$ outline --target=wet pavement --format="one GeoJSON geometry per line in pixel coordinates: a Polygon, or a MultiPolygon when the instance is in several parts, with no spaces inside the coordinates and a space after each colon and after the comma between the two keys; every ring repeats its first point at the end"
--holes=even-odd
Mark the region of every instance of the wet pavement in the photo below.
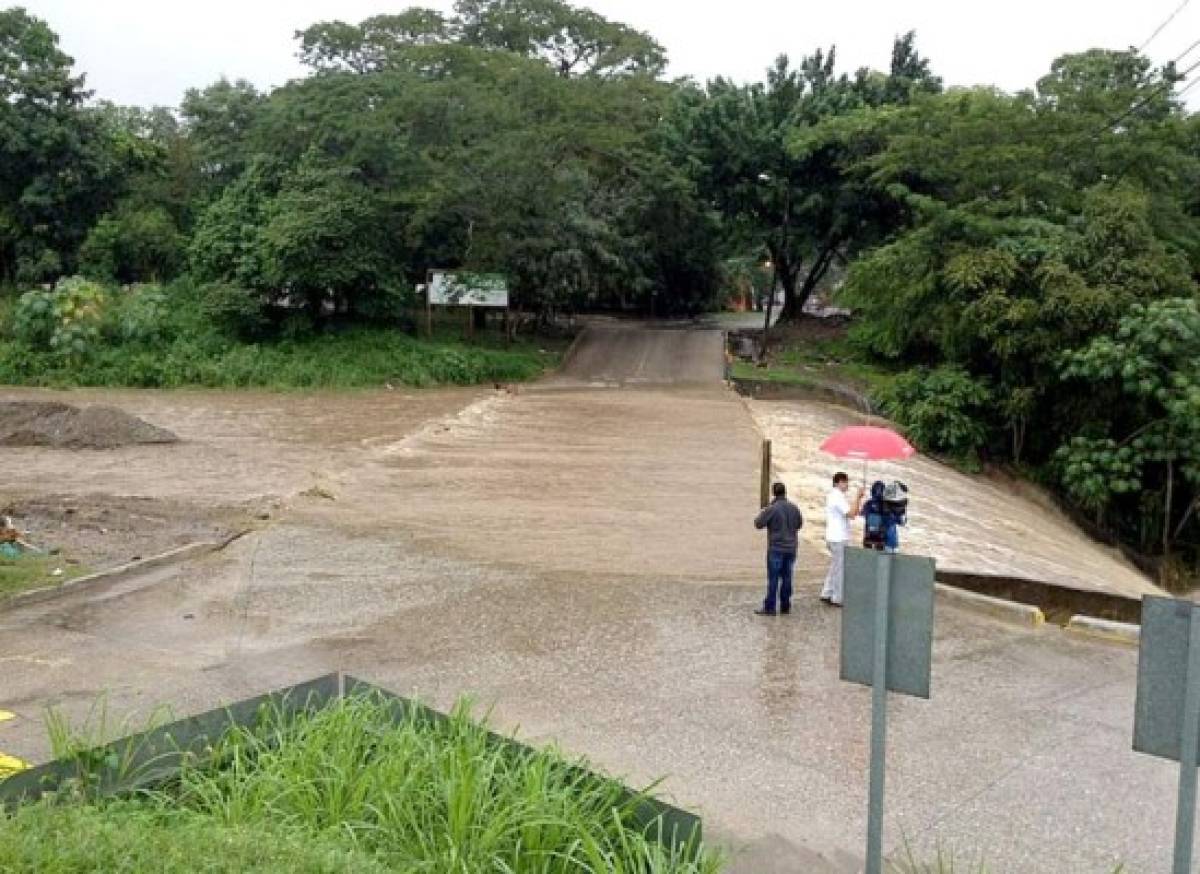
{"type": "MultiPolygon", "coordinates": [[[[373,395],[313,402],[268,398],[277,415],[235,410],[259,443],[238,444],[231,418],[208,437],[192,401],[131,400],[132,410],[182,433],[193,420],[197,455],[214,460],[222,438],[237,469],[168,474],[161,463],[152,491],[202,490],[206,482],[243,495],[278,494],[281,505],[264,528],[197,562],[123,582],[112,589],[0,612],[0,707],[19,717],[0,724],[0,749],[38,761],[49,754],[39,714],[51,702],[80,719],[104,691],[110,712],[137,721],[166,701],[182,714],[334,670],[344,670],[443,707],[470,693],[498,724],[536,742],[554,742],[640,784],[663,776],[669,798],[704,815],[707,834],[734,850],[735,873],[856,871],[864,830],[870,691],[838,681],[838,613],[815,600],[825,558],[811,542],[801,550],[797,610],[791,617],[756,618],[762,544],[749,524],[757,505],[758,432],[742,401],[718,386],[671,379],[667,362],[664,384],[592,390],[566,385],[517,393],[418,393],[413,408],[381,406],[373,395]],[[332,498],[303,497],[318,471],[332,498]]],[[[1136,652],[1071,638],[1058,629],[1021,630],[938,604],[932,700],[892,698],[886,843],[927,856],[940,846],[966,858],[983,854],[993,871],[1089,872],[1164,870],[1170,851],[1176,769],[1130,751],[1136,652]]],[[[78,456],[70,480],[117,488],[118,458],[78,456]]]]}

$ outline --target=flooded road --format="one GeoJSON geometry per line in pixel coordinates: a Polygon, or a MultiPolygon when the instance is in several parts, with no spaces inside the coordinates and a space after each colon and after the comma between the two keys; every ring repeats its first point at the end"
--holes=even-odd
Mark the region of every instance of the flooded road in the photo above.
{"type": "MultiPolygon", "coordinates": [[[[570,377],[519,390],[295,395],[94,393],[178,434],[186,441],[163,452],[23,454],[15,483],[29,493],[51,478],[58,490],[145,495],[173,501],[277,501],[268,521],[221,552],[112,587],[0,612],[0,706],[19,717],[0,725],[0,750],[38,760],[49,754],[39,714],[51,702],[80,719],[102,691],[115,714],[144,714],[165,701],[184,714],[333,670],[343,670],[444,707],[468,693],[529,741],[558,743],[639,784],[664,776],[667,795],[704,816],[708,836],[732,850],[736,874],[856,871],[864,829],[869,691],[838,681],[839,612],[816,603],[825,567],[814,508],[798,568],[798,604],[793,616],[767,621],[750,613],[761,594],[762,541],[749,523],[757,508],[759,430],[798,428],[791,412],[746,404],[721,386],[708,350],[720,351],[720,334],[621,326],[598,363],[641,349],[635,361],[569,368],[570,377]]],[[[930,852],[939,844],[965,858],[982,852],[994,871],[1096,872],[1161,870],[1169,852],[1175,770],[1129,750],[1136,653],[1073,639],[1056,629],[1019,630],[938,604],[932,700],[894,699],[890,719],[888,847],[930,852]]],[[[784,477],[809,500],[823,492],[824,463],[807,471],[803,446],[775,432],[784,477]]],[[[976,492],[913,476],[917,502],[976,492]]],[[[923,519],[910,537],[929,536],[923,519]]]]}
{"type": "MultiPolygon", "coordinates": [[[[939,566],[949,570],[1018,577],[1137,598],[1163,592],[1115,550],[1099,545],[1056,510],[1032,498],[1032,486],[1023,492],[985,477],[964,475],[925,456],[901,462],[877,462],[870,464],[868,480],[903,480],[910,488],[909,523],[901,532],[903,551],[936,557],[939,566]]],[[[814,402],[748,401],[748,407],[765,436],[773,440],[773,462],[780,478],[787,483],[807,517],[815,523],[804,531],[807,541],[819,546],[824,536],[824,499],[834,471],[844,468],[851,476],[853,493],[862,482],[863,463],[839,461],[818,450],[824,439],[846,425],[867,423],[861,415],[845,408],[814,402]]]]}

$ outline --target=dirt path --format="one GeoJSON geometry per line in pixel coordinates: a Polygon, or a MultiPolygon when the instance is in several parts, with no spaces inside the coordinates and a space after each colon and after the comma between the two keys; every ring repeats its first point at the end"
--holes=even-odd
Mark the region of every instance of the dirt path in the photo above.
{"type": "MultiPolygon", "coordinates": [[[[837,679],[838,613],[815,603],[824,558],[809,546],[801,557],[799,607],[793,616],[767,623],[749,613],[760,592],[761,544],[749,524],[757,504],[757,432],[741,401],[709,375],[697,382],[676,353],[645,356],[661,364],[575,369],[573,379],[518,393],[421,392],[402,404],[386,395],[103,395],[180,435],[182,455],[76,455],[62,487],[200,501],[279,500],[262,530],[188,566],[128,581],[113,590],[0,612],[0,705],[20,718],[0,725],[0,749],[37,760],[48,754],[38,716],[48,702],[81,719],[102,690],[114,714],[144,714],[165,700],[184,713],[340,668],[443,706],[470,692],[503,724],[534,740],[554,741],[640,783],[667,774],[667,792],[704,815],[710,835],[736,849],[738,873],[855,871],[863,828],[870,693],[837,679]],[[656,377],[660,385],[586,390],[598,372],[656,377]],[[300,495],[317,483],[333,497],[300,495]]],[[[1125,861],[1131,871],[1160,870],[1169,848],[1174,769],[1129,751],[1135,660],[1134,652],[1074,641],[1056,630],[1027,633],[939,607],[933,700],[892,702],[888,841],[895,848],[907,837],[921,853],[940,844],[968,855],[984,850],[994,871],[1098,872],[1125,861]]],[[[620,347],[709,348],[714,337],[612,336],[620,347]]],[[[56,468],[50,456],[28,455],[18,483],[32,492],[56,468]]]]}

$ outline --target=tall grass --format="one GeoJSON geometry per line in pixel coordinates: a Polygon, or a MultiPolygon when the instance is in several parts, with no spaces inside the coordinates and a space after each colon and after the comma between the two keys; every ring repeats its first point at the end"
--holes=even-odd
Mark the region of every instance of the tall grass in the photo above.
{"type": "Polygon", "coordinates": [[[47,386],[76,385],[85,386],[174,388],[178,387],[355,388],[392,384],[414,386],[520,381],[534,378],[557,361],[556,353],[528,340],[508,346],[470,344],[454,339],[421,340],[392,329],[359,328],[332,334],[320,334],[297,339],[248,344],[217,335],[184,335],[158,342],[139,342],[100,346],[80,360],[67,361],[48,352],[37,352],[21,342],[0,340],[0,383],[47,386]]]}
{"type": "Polygon", "coordinates": [[[658,841],[660,824],[639,828],[635,812],[642,798],[630,798],[618,783],[591,775],[552,751],[525,752],[495,740],[462,703],[444,722],[410,715],[397,722],[391,704],[376,697],[347,698],[300,720],[269,711],[254,729],[235,729],[216,745],[211,760],[186,766],[174,782],[137,798],[59,805],[43,802],[0,821],[0,870],[69,872],[142,869],[91,867],[83,846],[107,847],[113,827],[124,831],[130,858],[155,858],[153,849],[170,843],[176,834],[179,846],[207,847],[204,867],[189,867],[186,855],[167,865],[168,853],[153,866],[152,871],[328,870],[532,874],[602,873],[630,874],[716,874],[722,861],[695,843],[669,848],[658,841]],[[255,840],[265,841],[276,855],[269,862],[246,864],[255,840]],[[58,844],[59,853],[47,854],[47,846],[58,844]]]}

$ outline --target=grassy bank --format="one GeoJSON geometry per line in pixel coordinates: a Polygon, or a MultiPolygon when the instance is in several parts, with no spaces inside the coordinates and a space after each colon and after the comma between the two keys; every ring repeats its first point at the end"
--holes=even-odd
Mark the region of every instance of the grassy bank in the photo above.
{"type": "Polygon", "coordinates": [[[0,555],[0,603],[13,596],[32,589],[61,584],[84,573],[85,569],[78,565],[67,564],[61,558],[53,556],[26,555],[16,558],[10,558],[0,555]],[[55,575],[56,570],[61,570],[60,575],[55,575]]]}
{"type": "Polygon", "coordinates": [[[75,360],[33,349],[16,340],[0,340],[0,383],[32,386],[175,387],[355,388],[394,385],[421,386],[521,381],[535,378],[557,363],[566,345],[564,340],[521,339],[507,345],[497,336],[466,342],[448,332],[431,340],[419,339],[393,329],[360,327],[332,333],[258,343],[242,343],[219,334],[183,335],[156,342],[142,341],[100,346],[75,360]]]}
{"type": "Polygon", "coordinates": [[[212,762],[186,767],[178,779],[154,792],[110,801],[90,799],[86,792],[24,807],[0,818],[0,870],[17,874],[74,874],[117,870],[171,872],[437,872],[507,872],[511,874],[580,874],[600,871],[634,874],[717,874],[722,862],[699,848],[669,850],[638,829],[619,783],[585,775],[552,750],[528,754],[494,743],[463,705],[443,724],[412,718],[397,725],[383,700],[350,697],[304,719],[290,721],[269,712],[256,730],[236,730],[217,745],[212,762]]]}
{"type": "Polygon", "coordinates": [[[847,338],[846,325],[807,317],[796,324],[778,325],[773,328],[767,360],[764,365],[742,360],[734,361],[732,375],[736,378],[810,387],[819,387],[831,384],[842,385],[873,397],[883,394],[898,374],[876,363],[864,360],[847,338]]]}
{"type": "MultiPolygon", "coordinates": [[[[73,276],[51,290],[0,293],[0,384],[36,386],[272,388],[358,388],[391,385],[420,386],[522,381],[536,377],[557,364],[568,342],[564,337],[523,336],[509,343],[496,325],[466,339],[466,311],[439,312],[431,336],[418,336],[415,314],[402,308],[372,316],[340,314],[315,321],[301,311],[272,309],[239,320],[220,307],[230,301],[183,278],[169,284],[117,288],[73,276]]],[[[234,297],[243,304],[255,301],[243,291],[234,297]]]]}

